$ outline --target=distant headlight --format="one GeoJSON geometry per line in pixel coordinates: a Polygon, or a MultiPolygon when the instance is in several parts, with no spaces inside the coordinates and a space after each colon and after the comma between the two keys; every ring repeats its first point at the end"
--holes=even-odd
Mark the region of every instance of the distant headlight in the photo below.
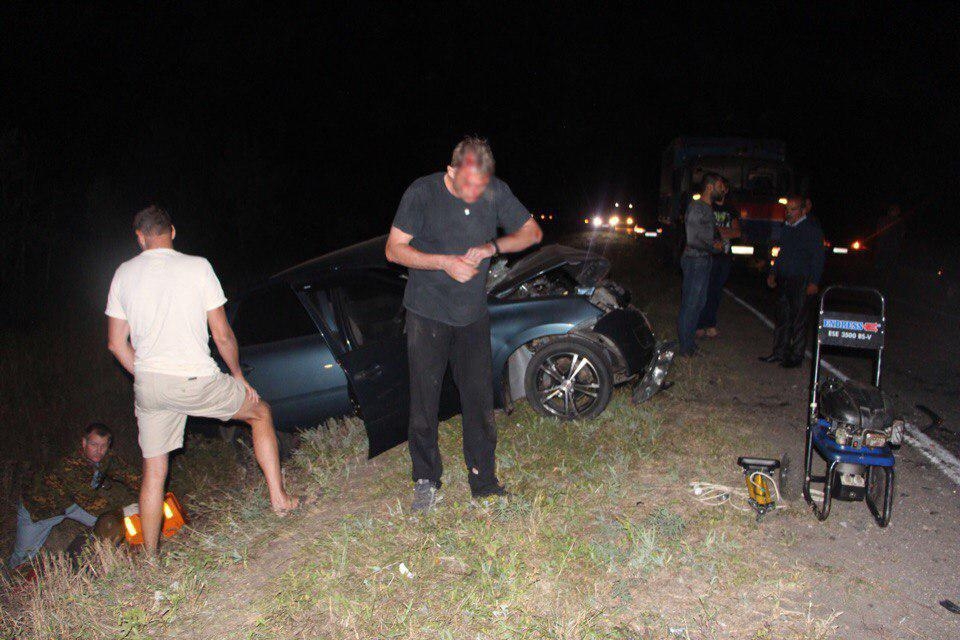
{"type": "Polygon", "coordinates": [[[603,222],[601,216],[597,216],[593,218],[592,222],[594,227],[598,227],[602,226],[603,222]]]}
{"type": "Polygon", "coordinates": [[[770,255],[775,258],[779,256],[780,248],[779,246],[775,246],[771,248],[770,255]]]}
{"type": "Polygon", "coordinates": [[[754,255],[754,247],[750,246],[737,245],[733,245],[731,248],[731,253],[734,255],[754,255]]]}
{"type": "Polygon", "coordinates": [[[864,248],[860,241],[856,240],[851,244],[850,248],[854,250],[859,250],[864,248]]]}
{"type": "Polygon", "coordinates": [[[632,225],[634,224],[634,220],[632,217],[628,217],[625,222],[626,222],[627,225],[632,225]]]}
{"type": "Polygon", "coordinates": [[[833,247],[831,251],[835,254],[846,254],[850,251],[845,247],[833,247]]]}
{"type": "Polygon", "coordinates": [[[782,197],[778,199],[778,203],[782,205],[786,205],[788,201],[789,200],[785,197],[782,197]]]}
{"type": "Polygon", "coordinates": [[[614,215],[609,218],[609,223],[611,226],[615,226],[619,224],[620,220],[618,216],[614,215]]]}

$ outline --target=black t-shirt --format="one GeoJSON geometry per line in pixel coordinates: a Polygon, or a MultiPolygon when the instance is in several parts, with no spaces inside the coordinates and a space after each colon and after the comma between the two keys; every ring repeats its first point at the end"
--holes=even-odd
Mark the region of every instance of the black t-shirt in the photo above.
{"type": "MultiPolygon", "coordinates": [[[[495,240],[498,226],[508,234],[516,232],[530,219],[530,214],[504,182],[493,176],[481,197],[476,202],[469,204],[451,194],[444,183],[444,173],[436,173],[416,179],[403,195],[392,225],[414,237],[410,245],[427,254],[463,255],[468,249],[495,240]]],[[[479,273],[466,283],[459,283],[442,270],[410,269],[404,300],[405,307],[416,314],[454,326],[464,326],[479,320],[487,310],[485,284],[490,259],[478,266],[479,273]]]]}
{"type": "MultiPolygon", "coordinates": [[[[715,205],[714,211],[715,223],[717,229],[724,228],[728,229],[732,227],[734,221],[740,221],[740,213],[733,208],[722,205],[715,205]]],[[[732,239],[723,239],[723,253],[729,254],[731,251],[732,239]]],[[[716,235],[719,237],[719,233],[716,235]]]]}

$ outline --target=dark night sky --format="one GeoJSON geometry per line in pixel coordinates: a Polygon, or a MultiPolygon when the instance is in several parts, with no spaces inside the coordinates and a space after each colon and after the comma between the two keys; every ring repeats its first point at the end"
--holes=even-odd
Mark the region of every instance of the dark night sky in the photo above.
{"type": "MultiPolygon", "coordinates": [[[[125,236],[131,212],[153,198],[169,204],[187,249],[229,262],[235,248],[265,250],[267,258],[245,261],[250,275],[295,262],[335,246],[386,231],[402,190],[414,177],[443,168],[453,144],[466,132],[491,138],[501,174],[530,208],[559,210],[572,220],[604,197],[627,197],[654,206],[661,150],[677,135],[736,135],[783,138],[796,165],[809,174],[818,213],[829,231],[872,226],[883,202],[895,199],[916,210],[929,234],[955,229],[945,202],[960,186],[958,99],[958,10],[949,4],[843,5],[815,11],[765,3],[681,4],[667,10],[572,3],[525,4],[522,12],[501,11],[496,3],[431,4],[415,10],[397,3],[284,9],[268,6],[241,10],[236,3],[155,9],[82,4],[18,5],[0,8],[5,85],[0,104],[0,131],[18,130],[55,198],[47,198],[57,224],[93,244],[125,236]]],[[[132,246],[125,246],[103,267],[108,273],[132,246]]]]}

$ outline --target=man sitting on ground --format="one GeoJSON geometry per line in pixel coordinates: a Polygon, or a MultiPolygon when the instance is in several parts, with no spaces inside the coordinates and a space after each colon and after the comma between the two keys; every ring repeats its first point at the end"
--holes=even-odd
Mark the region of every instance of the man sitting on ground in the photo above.
{"type": "Polygon", "coordinates": [[[60,459],[48,471],[35,474],[25,483],[18,511],[16,541],[8,565],[12,570],[33,558],[46,541],[53,527],[66,519],[73,519],[91,528],[95,525],[98,517],[121,506],[112,490],[117,482],[135,494],[140,490],[141,477],[111,451],[112,433],[105,424],[93,423],[85,427],[79,450],[60,459]]]}

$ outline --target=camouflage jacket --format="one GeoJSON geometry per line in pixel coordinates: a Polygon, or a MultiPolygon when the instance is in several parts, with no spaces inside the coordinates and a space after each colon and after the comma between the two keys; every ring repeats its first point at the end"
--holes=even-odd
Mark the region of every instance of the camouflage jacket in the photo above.
{"type": "Polygon", "coordinates": [[[62,514],[74,502],[89,513],[98,516],[111,509],[123,506],[117,503],[116,484],[124,485],[126,489],[135,493],[139,491],[141,477],[133,469],[112,452],[108,452],[98,466],[92,465],[80,451],[59,459],[51,468],[42,472],[28,475],[23,486],[22,501],[34,522],[62,514]]]}

